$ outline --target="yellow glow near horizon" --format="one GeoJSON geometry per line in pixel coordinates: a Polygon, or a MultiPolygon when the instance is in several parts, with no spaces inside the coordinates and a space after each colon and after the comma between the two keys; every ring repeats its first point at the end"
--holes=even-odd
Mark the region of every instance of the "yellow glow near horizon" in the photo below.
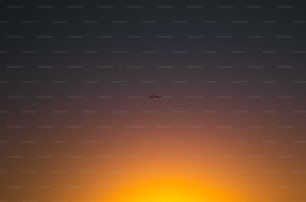
{"type": "Polygon", "coordinates": [[[210,202],[235,201],[236,199],[230,191],[225,191],[221,189],[196,182],[195,180],[190,180],[179,178],[151,178],[149,179],[144,179],[140,181],[123,185],[121,188],[114,193],[108,199],[108,201],[115,202],[210,202]]]}

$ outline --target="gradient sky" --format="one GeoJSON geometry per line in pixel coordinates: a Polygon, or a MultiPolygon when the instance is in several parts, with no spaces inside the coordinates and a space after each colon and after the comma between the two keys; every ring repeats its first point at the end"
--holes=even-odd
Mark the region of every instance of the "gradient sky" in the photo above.
{"type": "Polygon", "coordinates": [[[28,1],[9,0],[0,2],[0,202],[212,202],[306,202],[306,125],[306,72],[305,68],[306,4],[297,0],[250,1],[232,0],[199,0],[105,1],[63,1],[39,0],[28,1]],[[148,98],[153,94],[163,95],[159,102],[148,98]]]}

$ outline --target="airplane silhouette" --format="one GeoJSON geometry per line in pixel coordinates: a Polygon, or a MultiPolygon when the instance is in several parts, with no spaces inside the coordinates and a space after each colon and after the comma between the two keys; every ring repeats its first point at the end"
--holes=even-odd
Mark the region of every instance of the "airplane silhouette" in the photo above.
{"type": "Polygon", "coordinates": [[[158,101],[164,96],[156,95],[152,95],[150,96],[149,97],[149,98],[154,100],[158,101]]]}

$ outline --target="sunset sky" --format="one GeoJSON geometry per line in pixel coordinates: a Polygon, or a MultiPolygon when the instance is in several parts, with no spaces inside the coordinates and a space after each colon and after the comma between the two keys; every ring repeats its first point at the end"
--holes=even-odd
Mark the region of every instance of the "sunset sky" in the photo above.
{"type": "Polygon", "coordinates": [[[253,0],[249,1],[235,0],[159,0],[145,1],[135,0],[115,1],[107,0],[87,1],[83,0],[65,1],[44,0],[38,1],[7,0],[0,3],[0,202],[306,202],[306,42],[306,4],[297,0],[253,0]],[[151,95],[164,96],[159,100],[149,99],[151,95]]]}

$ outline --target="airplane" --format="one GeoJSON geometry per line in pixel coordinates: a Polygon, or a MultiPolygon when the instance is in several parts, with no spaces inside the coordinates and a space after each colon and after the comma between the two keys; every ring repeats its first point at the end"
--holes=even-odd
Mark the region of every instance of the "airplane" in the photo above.
{"type": "Polygon", "coordinates": [[[154,100],[158,101],[164,96],[156,95],[152,95],[150,96],[149,97],[149,98],[154,100]]]}

